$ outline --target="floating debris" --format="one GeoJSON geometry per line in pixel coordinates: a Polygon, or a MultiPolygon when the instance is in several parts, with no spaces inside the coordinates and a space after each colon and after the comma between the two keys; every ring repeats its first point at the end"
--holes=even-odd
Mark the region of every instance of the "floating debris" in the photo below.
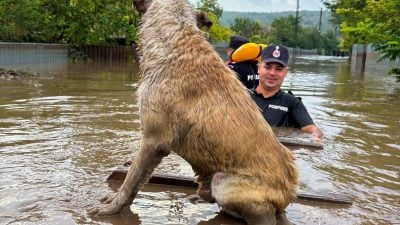
{"type": "Polygon", "coordinates": [[[20,78],[27,77],[37,76],[37,74],[32,73],[24,71],[16,70],[9,70],[2,68],[0,68],[0,79],[16,79],[20,78]]]}

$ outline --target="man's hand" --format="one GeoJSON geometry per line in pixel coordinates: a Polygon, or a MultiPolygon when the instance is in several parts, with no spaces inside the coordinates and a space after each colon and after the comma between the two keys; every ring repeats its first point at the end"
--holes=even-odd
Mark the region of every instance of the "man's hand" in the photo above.
{"type": "Polygon", "coordinates": [[[313,125],[308,125],[301,128],[301,130],[307,132],[307,133],[311,133],[314,137],[315,142],[323,144],[323,142],[322,138],[323,134],[321,130],[316,126],[312,124],[313,125]]]}

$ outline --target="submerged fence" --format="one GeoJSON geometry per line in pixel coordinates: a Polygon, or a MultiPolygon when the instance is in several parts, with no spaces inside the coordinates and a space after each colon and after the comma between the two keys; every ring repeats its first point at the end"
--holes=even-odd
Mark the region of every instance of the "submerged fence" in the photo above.
{"type": "Polygon", "coordinates": [[[67,67],[68,45],[51,44],[29,43],[8,43],[0,42],[0,67],[8,69],[16,69],[23,70],[40,73],[52,72],[53,71],[63,70],[67,67]]]}
{"type": "Polygon", "coordinates": [[[39,73],[43,73],[62,72],[67,70],[68,63],[68,59],[81,60],[127,62],[132,59],[135,59],[135,51],[134,47],[128,46],[106,45],[90,45],[72,49],[69,45],[33,43],[16,43],[0,42],[0,67],[8,69],[12,69],[21,70],[39,73]]]}
{"type": "MultiPolygon", "coordinates": [[[[90,59],[95,61],[99,60],[120,61],[132,59],[134,59],[135,55],[134,47],[128,46],[106,45],[86,45],[88,46],[83,46],[74,50],[72,54],[77,53],[75,54],[80,54],[76,57],[80,58],[81,57],[85,59],[90,59]]],[[[74,58],[74,55],[70,56],[74,58]]]]}

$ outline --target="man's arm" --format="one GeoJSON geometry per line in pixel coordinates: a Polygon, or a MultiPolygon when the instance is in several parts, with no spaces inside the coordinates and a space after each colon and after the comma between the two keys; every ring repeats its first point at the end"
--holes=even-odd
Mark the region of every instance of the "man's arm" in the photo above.
{"type": "Polygon", "coordinates": [[[320,143],[324,142],[322,140],[323,133],[322,132],[314,123],[306,108],[300,99],[298,99],[298,102],[295,107],[294,107],[292,112],[293,116],[300,126],[302,131],[313,134],[314,138],[315,136],[315,141],[320,143]]]}

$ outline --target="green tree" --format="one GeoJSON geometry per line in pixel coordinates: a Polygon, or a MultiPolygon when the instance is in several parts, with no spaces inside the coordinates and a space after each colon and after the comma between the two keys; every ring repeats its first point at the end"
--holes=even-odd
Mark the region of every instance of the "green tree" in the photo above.
{"type": "Polygon", "coordinates": [[[223,25],[222,24],[220,20],[223,10],[221,6],[218,4],[216,0],[199,0],[201,1],[197,3],[197,9],[202,11],[206,13],[211,21],[213,22],[213,24],[210,29],[209,33],[210,35],[210,39],[213,41],[227,41],[233,33],[233,31],[227,27],[223,25]]]}
{"type": "Polygon", "coordinates": [[[225,41],[229,40],[230,36],[233,35],[234,32],[228,27],[222,25],[218,17],[212,13],[208,13],[209,20],[210,19],[213,23],[213,24],[210,29],[209,33],[210,35],[210,39],[213,41],[225,41]]]}
{"type": "Polygon", "coordinates": [[[136,29],[133,25],[134,16],[130,8],[130,4],[128,1],[106,0],[71,0],[63,4],[53,0],[42,0],[45,4],[54,6],[48,9],[58,9],[55,11],[47,10],[47,27],[51,27],[53,23],[53,18],[57,17],[61,17],[56,24],[57,27],[63,27],[62,35],[66,42],[74,45],[99,44],[109,43],[113,38],[122,37],[126,38],[128,43],[135,39],[135,33],[136,29]]]}
{"type": "Polygon", "coordinates": [[[394,60],[400,56],[400,17],[398,16],[400,11],[400,4],[399,0],[338,0],[333,2],[327,1],[325,3],[331,10],[336,18],[335,22],[340,25],[343,38],[343,47],[350,48],[354,44],[367,44],[371,43],[382,55],[381,59],[388,58],[386,59],[394,60]]]}
{"type": "Polygon", "coordinates": [[[21,0],[17,1],[13,0],[0,0],[0,40],[3,41],[16,41],[14,42],[31,41],[36,39],[40,39],[40,23],[37,22],[41,20],[42,16],[39,11],[39,0],[21,0]]]}
{"type": "Polygon", "coordinates": [[[335,54],[338,50],[338,41],[333,30],[328,30],[322,33],[315,27],[304,27],[298,24],[297,36],[297,40],[295,43],[295,34],[296,18],[292,14],[287,17],[280,17],[272,21],[271,26],[271,33],[269,39],[269,43],[279,44],[284,45],[290,47],[294,47],[297,43],[297,47],[304,49],[318,49],[321,54],[322,50],[328,55],[335,54]]]}
{"type": "Polygon", "coordinates": [[[276,19],[273,20],[271,24],[271,31],[270,42],[275,44],[279,44],[291,47],[293,47],[295,43],[294,38],[294,32],[295,28],[296,20],[295,16],[291,15],[287,16],[289,17],[280,17],[276,19]]]}
{"type": "Polygon", "coordinates": [[[335,34],[336,33],[332,30],[328,30],[330,31],[323,32],[322,36],[322,40],[321,47],[324,51],[325,55],[337,55],[339,52],[339,47],[338,49],[339,43],[339,41],[335,34]]]}
{"type": "Polygon", "coordinates": [[[230,27],[235,33],[243,36],[248,37],[251,42],[260,43],[267,43],[268,41],[267,30],[268,30],[266,26],[262,26],[260,22],[258,21],[253,20],[246,17],[235,17],[234,22],[230,27]]]}
{"type": "Polygon", "coordinates": [[[322,43],[322,38],[317,28],[315,27],[306,27],[306,28],[299,26],[298,35],[298,47],[302,48],[303,49],[319,49],[322,43]]]}
{"type": "Polygon", "coordinates": [[[61,43],[68,43],[73,45],[98,44],[109,43],[118,38],[125,38],[128,44],[137,39],[135,21],[137,21],[137,16],[131,11],[131,1],[125,0],[33,0],[21,0],[17,1],[13,0],[0,0],[0,40],[5,41],[14,41],[21,42],[25,41],[36,42],[61,43]]]}
{"type": "Polygon", "coordinates": [[[367,9],[371,15],[371,19],[374,21],[370,21],[372,27],[375,32],[375,34],[371,36],[377,38],[373,43],[373,45],[377,50],[381,52],[382,56],[380,60],[384,59],[388,59],[393,61],[400,57],[400,20],[399,16],[400,10],[400,0],[387,0],[385,1],[369,1],[368,4],[367,9]]]}
{"type": "Polygon", "coordinates": [[[221,18],[223,10],[222,6],[217,3],[217,0],[200,0],[197,4],[197,8],[202,11],[208,13],[206,14],[212,13],[218,20],[221,18]]]}
{"type": "Polygon", "coordinates": [[[245,17],[238,17],[234,19],[234,23],[229,27],[236,33],[245,36],[251,37],[251,36],[259,34],[259,33],[261,30],[261,24],[257,21],[255,21],[245,17]]]}

